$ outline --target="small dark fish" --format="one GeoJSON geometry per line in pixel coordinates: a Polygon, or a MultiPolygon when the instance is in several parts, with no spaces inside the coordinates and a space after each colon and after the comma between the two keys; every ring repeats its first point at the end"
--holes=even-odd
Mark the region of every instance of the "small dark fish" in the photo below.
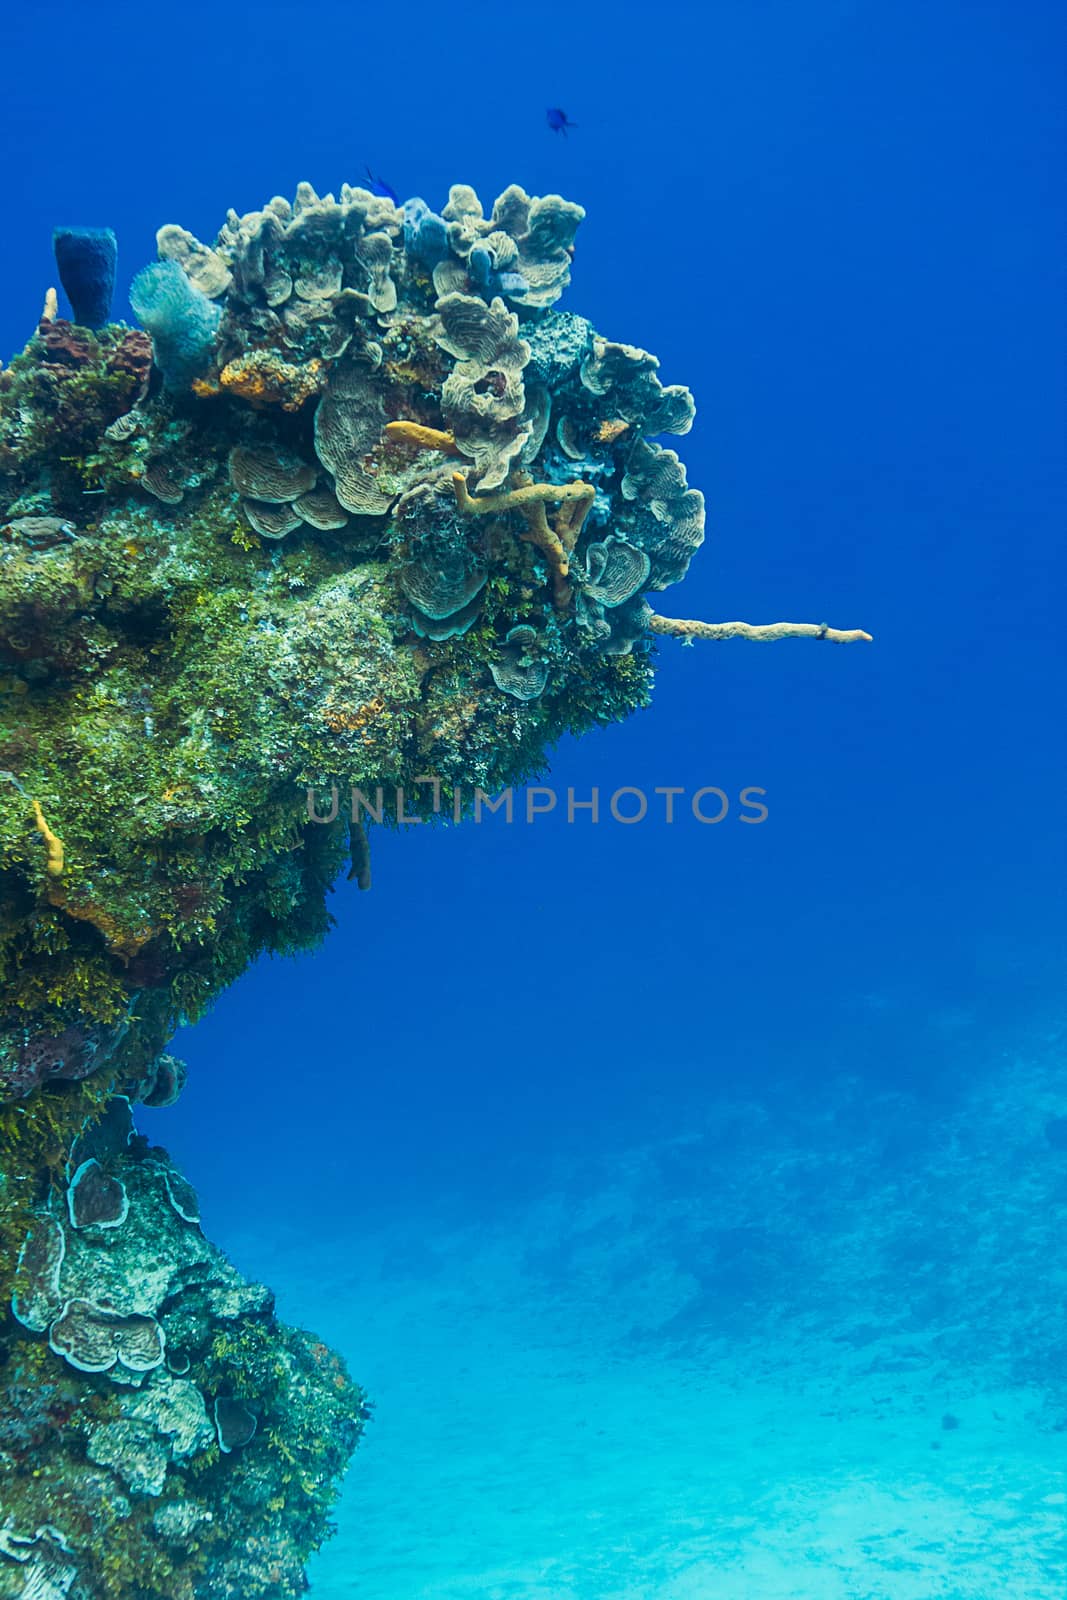
{"type": "Polygon", "coordinates": [[[371,192],[376,195],[390,199],[396,206],[401,204],[396,190],[381,178],[373,174],[368,165],[365,170],[371,192]]]}
{"type": "Polygon", "coordinates": [[[548,125],[553,132],[560,133],[566,136],[568,130],[579,126],[569,119],[565,111],[560,108],[549,108],[546,113],[546,118],[548,125]]]}

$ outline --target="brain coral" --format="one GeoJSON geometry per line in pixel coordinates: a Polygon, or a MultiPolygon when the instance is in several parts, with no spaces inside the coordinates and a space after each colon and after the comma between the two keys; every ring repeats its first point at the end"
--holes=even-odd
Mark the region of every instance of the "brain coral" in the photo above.
{"type": "Polygon", "coordinates": [[[628,715],[649,700],[656,636],[865,638],[814,625],[682,622],[657,615],[646,596],[681,580],[704,535],[704,501],[659,435],[687,433],[695,415],[688,389],[661,383],[654,356],[606,338],[556,302],[568,284],[580,206],[511,186],[486,213],[472,188],[455,185],[440,212],[344,186],[336,200],[301,183],[294,197],[227,220],[211,245],[170,223],[132,295],[149,335],[121,327],[75,328],[49,314],[0,376],[0,1253],[9,1317],[0,1327],[4,1468],[0,1592],[69,1592],[91,1600],[210,1600],[219,1595],[295,1596],[366,1413],[361,1393],[326,1347],[275,1320],[268,1290],[245,1282],[203,1235],[196,1192],[135,1130],[132,1106],[173,1104],[185,1074],[164,1046],[260,953],[309,948],[327,931],[326,893],[342,869],[370,886],[370,842],[335,795],[403,785],[408,817],[525,780],[560,736],[628,715]]]}

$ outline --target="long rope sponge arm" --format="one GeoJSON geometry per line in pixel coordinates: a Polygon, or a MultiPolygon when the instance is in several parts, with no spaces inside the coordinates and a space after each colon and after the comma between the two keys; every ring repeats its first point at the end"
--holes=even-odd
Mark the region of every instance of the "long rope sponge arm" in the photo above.
{"type": "MultiPolygon", "coordinates": [[[[553,578],[557,606],[563,610],[570,556],[596,493],[592,485],[578,481],[562,485],[538,484],[519,474],[510,489],[482,496],[470,496],[464,474],[456,471],[452,480],[458,506],[468,516],[515,509],[525,513],[530,527],[525,537],[540,547],[545,556],[553,578]],[[544,512],[545,502],[560,504],[561,516],[554,531],[548,527],[544,512]]],[[[668,618],[653,612],[647,622],[648,631],[689,641],[739,638],[767,642],[788,638],[823,639],[841,643],[872,642],[872,636],[863,630],[838,630],[823,624],[781,622],[759,626],[738,621],[718,623],[668,618]]]]}
{"type": "Polygon", "coordinates": [[[860,629],[840,630],[821,624],[780,622],[762,625],[755,625],[739,621],[716,623],[670,618],[652,612],[647,625],[649,631],[661,635],[680,638],[688,642],[696,639],[717,640],[736,638],[769,642],[790,638],[804,638],[823,639],[839,643],[872,642],[872,635],[860,629]]]}

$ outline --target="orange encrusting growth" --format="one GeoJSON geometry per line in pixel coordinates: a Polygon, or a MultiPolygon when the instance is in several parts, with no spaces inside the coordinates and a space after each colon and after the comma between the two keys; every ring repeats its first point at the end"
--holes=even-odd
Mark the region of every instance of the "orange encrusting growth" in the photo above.
{"type": "MultiPolygon", "coordinates": [[[[246,400],[254,406],[278,405],[283,411],[294,412],[324,388],[327,375],[325,362],[317,358],[301,364],[287,362],[268,350],[258,350],[230,362],[221,369],[218,382],[221,388],[246,400]]],[[[197,393],[210,394],[212,390],[198,381],[193,385],[197,393]]]]}

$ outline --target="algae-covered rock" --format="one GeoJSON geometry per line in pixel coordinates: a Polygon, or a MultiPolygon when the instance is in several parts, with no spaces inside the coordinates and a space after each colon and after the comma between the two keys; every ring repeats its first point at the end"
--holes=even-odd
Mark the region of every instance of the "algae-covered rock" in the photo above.
{"type": "Polygon", "coordinates": [[[91,331],[48,317],[0,375],[0,1218],[6,1319],[0,1329],[0,1593],[76,1594],[79,1600],[273,1600],[302,1593],[305,1557],[326,1536],[328,1507],[368,1412],[361,1392],[325,1345],[277,1320],[269,1288],[247,1281],[204,1235],[194,1186],[136,1132],[135,1104],[173,1104],[185,1072],[164,1047],[260,954],[311,948],[327,931],[326,895],[344,867],[369,887],[371,846],[344,804],[316,811],[316,796],[403,791],[406,816],[449,812],[537,772],[558,737],[625,716],[648,701],[653,667],[644,592],[679,579],[702,536],[703,506],[676,457],[650,437],[691,424],[689,391],[661,385],[652,356],[600,338],[584,318],[551,309],[568,282],[580,206],[510,187],[486,214],[473,190],[457,184],[440,214],[345,186],[336,200],[301,184],[295,197],[226,221],[212,245],[168,224],[133,296],[149,333],[112,323],[91,331]]]}
{"type": "MultiPolygon", "coordinates": [[[[96,1141],[128,1198],[128,1215],[114,1228],[73,1227],[61,1180],[45,1196],[24,1244],[12,1302],[23,1328],[5,1335],[0,1433],[0,1519],[19,1527],[55,1523],[66,1541],[60,1571],[76,1573],[85,1595],[215,1596],[233,1565],[235,1542],[251,1529],[272,1548],[279,1568],[296,1575],[319,1538],[337,1478],[361,1432],[366,1413],[362,1394],[334,1355],[309,1336],[276,1322],[270,1290],[246,1280],[205,1237],[190,1213],[189,1188],[162,1151],[136,1136],[127,1144],[113,1136],[96,1141]]],[[[123,1120],[100,1105],[99,1129],[123,1120]]],[[[5,1206],[5,1229],[14,1225],[17,1208],[5,1206]]]]}

